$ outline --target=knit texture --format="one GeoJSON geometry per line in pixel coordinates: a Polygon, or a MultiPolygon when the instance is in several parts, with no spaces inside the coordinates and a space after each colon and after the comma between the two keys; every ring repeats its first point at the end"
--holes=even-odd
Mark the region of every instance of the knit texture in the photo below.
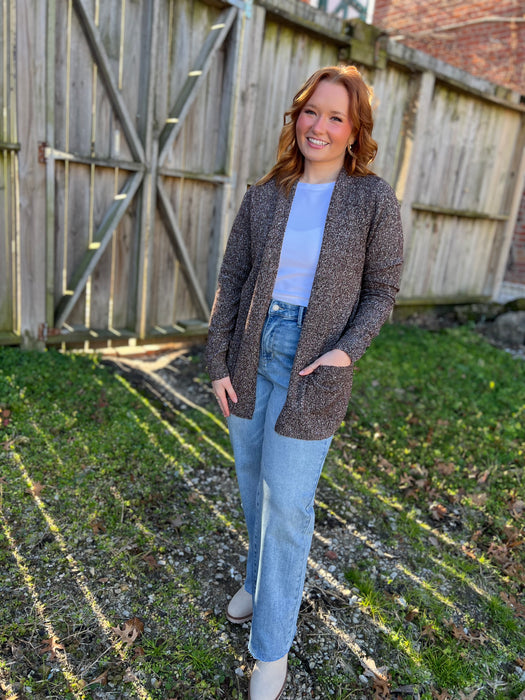
{"type": "MultiPolygon", "coordinates": [[[[352,389],[353,364],[362,356],[391,312],[399,286],[402,263],[402,233],[398,202],[392,188],[378,176],[350,177],[343,169],[337,178],[327,215],[322,245],[311,294],[292,370],[286,402],[274,428],[280,435],[309,440],[323,439],[335,433],[345,416],[352,389]],[[326,352],[335,348],[343,350],[353,359],[350,367],[321,366],[308,376],[300,376],[298,372],[326,352]]],[[[238,404],[230,403],[230,411],[240,417],[251,418],[254,408],[260,338],[268,310],[278,268],[282,243],[295,189],[288,196],[272,181],[251,187],[246,194],[234,222],[225,252],[210,320],[206,357],[209,374],[212,380],[230,376],[238,398],[238,404]]]]}

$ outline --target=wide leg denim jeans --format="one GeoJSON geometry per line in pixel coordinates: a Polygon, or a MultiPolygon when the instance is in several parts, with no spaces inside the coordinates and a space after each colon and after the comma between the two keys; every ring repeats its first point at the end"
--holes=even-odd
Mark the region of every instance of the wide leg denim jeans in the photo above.
{"type": "Polygon", "coordinates": [[[249,547],[245,588],[253,597],[254,606],[249,648],[255,658],[264,661],[275,661],[289,652],[295,633],[314,526],[314,496],[322,469],[332,438],[310,442],[278,435],[274,428],[285,401],[292,366],[306,308],[273,300],[262,333],[257,383],[255,412],[250,420],[230,415],[228,421],[242,503],[249,536],[249,547]]]}

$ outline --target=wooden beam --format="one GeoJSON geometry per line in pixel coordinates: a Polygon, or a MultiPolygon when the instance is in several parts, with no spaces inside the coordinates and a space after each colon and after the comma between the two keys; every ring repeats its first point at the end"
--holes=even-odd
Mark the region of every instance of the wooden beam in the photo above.
{"type": "Polygon", "coordinates": [[[210,309],[207,302],[190,258],[187,249],[168,195],[162,183],[159,178],[157,185],[158,199],[158,205],[165,224],[169,237],[189,286],[192,295],[204,318],[208,320],[210,313],[210,309]]]}
{"type": "Polygon", "coordinates": [[[136,239],[138,244],[137,273],[136,285],[129,297],[130,304],[128,313],[134,317],[136,335],[140,338],[145,337],[147,331],[150,290],[150,274],[154,250],[154,238],[156,199],[156,188],[158,165],[158,140],[153,136],[155,115],[155,84],[158,34],[159,28],[159,0],[151,0],[143,6],[143,20],[142,41],[144,48],[144,59],[141,65],[139,101],[141,108],[138,123],[139,132],[144,144],[145,155],[148,165],[140,195],[136,221],[138,229],[136,239]]]}
{"type": "Polygon", "coordinates": [[[188,171],[184,170],[164,167],[157,170],[160,175],[169,177],[206,182],[214,184],[224,184],[232,181],[232,177],[222,173],[208,173],[188,171]]]}
{"type": "Polygon", "coordinates": [[[0,150],[7,151],[19,151],[21,147],[21,143],[14,143],[2,141],[0,141],[0,150]]]}
{"type": "Polygon", "coordinates": [[[134,157],[143,163],[145,159],[144,150],[133,121],[122,98],[116,81],[113,75],[105,48],[101,40],[99,32],[84,4],[84,0],[73,0],[74,6],[95,61],[99,69],[101,78],[104,83],[111,103],[120,121],[129,146],[134,157]]]}
{"type": "MultiPolygon", "coordinates": [[[[232,30],[227,52],[225,66],[222,90],[223,97],[219,122],[219,136],[216,158],[215,169],[222,168],[225,173],[231,177],[233,173],[233,168],[237,130],[239,95],[241,79],[242,57],[242,48],[246,30],[246,21],[242,14],[238,13],[234,29],[232,30]]],[[[224,247],[230,226],[230,220],[229,211],[231,207],[234,187],[231,183],[226,183],[217,190],[214,220],[209,250],[206,291],[208,304],[211,308],[213,301],[224,247]]]]}
{"type": "MultiPolygon", "coordinates": [[[[45,165],[46,178],[45,187],[45,197],[46,201],[45,218],[46,252],[46,286],[45,321],[48,326],[52,326],[54,322],[55,256],[55,171],[54,160],[45,158],[45,165]]],[[[47,6],[46,51],[46,127],[45,137],[47,144],[55,144],[55,107],[56,97],[55,90],[56,26],[56,0],[48,0],[47,6]]]]}
{"type": "Polygon", "coordinates": [[[98,167],[123,170],[135,172],[138,171],[144,172],[145,168],[144,163],[133,161],[128,161],[116,159],[100,157],[87,156],[71,152],[60,151],[49,147],[45,147],[44,152],[46,160],[50,158],[56,161],[69,162],[88,165],[94,165],[98,167]]]}
{"type": "Polygon", "coordinates": [[[160,149],[159,166],[163,164],[169,151],[178,135],[193,103],[200,89],[203,85],[215,55],[222,45],[229,32],[238,10],[233,6],[222,13],[211,29],[203,44],[201,49],[171,110],[159,138],[160,149]]]}
{"type": "Polygon", "coordinates": [[[506,221],[509,219],[509,215],[503,215],[491,214],[483,212],[449,208],[434,205],[419,203],[412,203],[412,209],[414,210],[431,213],[439,215],[466,218],[470,218],[478,220],[502,221],[506,221]]]}
{"type": "MultiPolygon", "coordinates": [[[[504,277],[506,268],[508,261],[508,252],[511,246],[513,236],[516,229],[516,225],[525,187],[525,147],[522,146],[521,155],[513,190],[510,194],[510,213],[501,237],[494,246],[493,257],[497,259],[492,280],[492,297],[498,293],[504,277]]],[[[522,128],[522,144],[525,139],[525,123],[522,128]]]]}
{"type": "Polygon", "coordinates": [[[104,218],[93,237],[91,248],[87,250],[72,276],[67,294],[63,295],[56,308],[54,326],[59,327],[63,324],[74,307],[86,285],[87,281],[103,254],[117,227],[127,210],[137,190],[143,179],[143,173],[136,173],[127,180],[122,190],[109,208],[104,218]]]}

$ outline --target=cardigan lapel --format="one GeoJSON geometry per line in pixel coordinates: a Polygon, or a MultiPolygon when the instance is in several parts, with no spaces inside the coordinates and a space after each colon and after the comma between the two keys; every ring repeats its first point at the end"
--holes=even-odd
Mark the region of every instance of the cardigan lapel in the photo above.
{"type": "MultiPolygon", "coordinates": [[[[327,293],[331,285],[340,284],[333,272],[334,264],[339,254],[348,254],[349,247],[348,243],[349,239],[356,227],[357,221],[356,194],[355,179],[347,175],[343,168],[336,181],[327,213],[323,238],[309,303],[309,315],[313,315],[327,304],[327,293]]],[[[359,245],[358,239],[355,244],[359,245]]]]}

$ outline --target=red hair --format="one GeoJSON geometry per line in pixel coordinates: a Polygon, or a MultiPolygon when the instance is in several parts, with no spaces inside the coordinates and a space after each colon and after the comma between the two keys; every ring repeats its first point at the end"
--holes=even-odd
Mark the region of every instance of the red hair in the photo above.
{"type": "Polygon", "coordinates": [[[289,194],[293,185],[300,177],[304,170],[304,158],[298,146],[296,138],[296,123],[303,108],[310,99],[319,84],[323,80],[342,85],[347,91],[349,98],[349,118],[353,127],[353,137],[352,152],[345,151],[344,167],[349,175],[364,176],[370,173],[369,165],[377,154],[377,144],[371,136],[373,128],[373,117],[371,104],[372,89],[367,86],[358,70],[353,66],[327,66],[318,70],[305,82],[293,99],[291,108],[285,112],[278,147],[276,165],[256,184],[262,184],[275,177],[277,183],[289,194]]]}

